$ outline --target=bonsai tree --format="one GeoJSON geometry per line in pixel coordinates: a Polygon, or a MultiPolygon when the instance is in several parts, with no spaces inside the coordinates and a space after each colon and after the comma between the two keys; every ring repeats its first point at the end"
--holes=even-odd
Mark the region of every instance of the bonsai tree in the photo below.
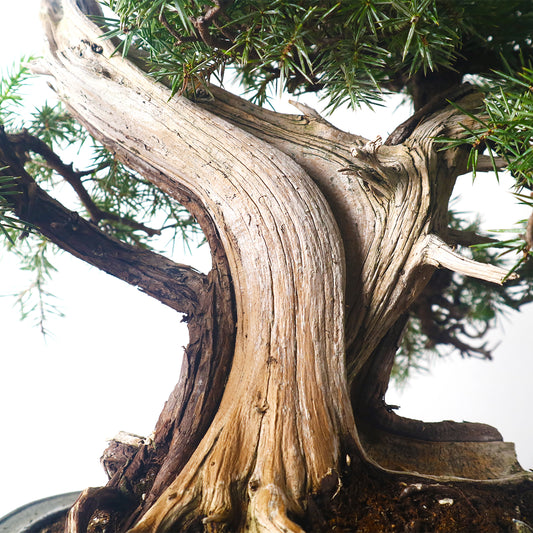
{"type": "MultiPolygon", "coordinates": [[[[31,68],[47,77],[66,108],[45,108],[27,129],[16,127],[5,112],[0,136],[2,228],[11,247],[19,237],[38,244],[44,240],[129,283],[186,316],[190,337],[179,378],[150,437],[121,436],[111,443],[102,460],[110,479],[106,487],[84,490],[62,526],[66,532],[258,531],[263,532],[430,530],[509,530],[533,519],[533,484],[497,430],[481,423],[425,423],[400,417],[383,401],[395,359],[406,367],[426,349],[452,346],[466,355],[491,356],[480,339],[501,306],[517,308],[531,300],[528,255],[533,238],[529,221],[512,241],[499,241],[468,227],[447,209],[457,177],[469,170],[508,169],[516,179],[516,189],[526,203],[531,185],[531,2],[408,0],[384,2],[214,2],[109,0],[105,16],[95,0],[44,0],[47,54],[31,68]],[[314,110],[296,102],[300,114],[279,114],[264,106],[273,89],[295,94],[317,92],[330,108],[378,103],[383,94],[400,91],[413,102],[414,114],[386,139],[367,139],[338,130],[314,110]],[[207,276],[149,249],[149,238],[159,231],[145,221],[162,218],[177,232],[198,223],[210,247],[213,267],[207,276]],[[93,138],[96,164],[82,171],[60,158],[57,146],[93,138]],[[57,181],[67,181],[81,202],[78,211],[69,210],[53,196],[57,181]],[[221,83],[230,66],[252,101],[226,91],[221,83]],[[519,261],[505,267],[497,255],[501,250],[519,252],[519,261]]],[[[16,97],[3,90],[4,107],[16,97]]]]}

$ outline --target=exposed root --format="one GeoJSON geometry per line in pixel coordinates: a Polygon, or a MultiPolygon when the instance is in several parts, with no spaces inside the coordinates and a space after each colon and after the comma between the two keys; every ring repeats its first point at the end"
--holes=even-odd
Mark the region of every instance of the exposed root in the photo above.
{"type": "Polygon", "coordinates": [[[178,530],[185,531],[200,520],[208,532],[248,530],[255,533],[278,532],[303,533],[303,529],[291,520],[288,515],[305,515],[304,502],[309,491],[320,490],[323,479],[331,477],[331,469],[324,472],[316,483],[310,474],[313,470],[307,459],[296,450],[270,450],[267,456],[256,453],[261,449],[262,431],[266,425],[262,419],[256,419],[255,424],[248,424],[245,434],[230,421],[217,431],[215,423],[186,468],[165,491],[130,533],[152,533],[178,530]]]}
{"type": "Polygon", "coordinates": [[[274,485],[268,485],[262,487],[256,491],[250,499],[248,528],[251,532],[258,533],[304,533],[304,530],[288,518],[286,500],[282,490],[278,487],[274,485]]]}
{"type": "Polygon", "coordinates": [[[117,490],[105,487],[103,488],[89,488],[83,491],[83,492],[70,510],[67,517],[65,528],[65,532],[72,533],[88,533],[100,531],[104,531],[108,528],[113,528],[113,530],[120,530],[120,525],[121,517],[129,514],[135,506],[135,502],[125,494],[117,490]]]}

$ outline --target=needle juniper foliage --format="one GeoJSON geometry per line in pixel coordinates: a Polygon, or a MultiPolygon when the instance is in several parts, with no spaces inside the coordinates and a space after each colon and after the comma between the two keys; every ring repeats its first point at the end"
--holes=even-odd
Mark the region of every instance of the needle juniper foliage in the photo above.
{"type": "MultiPolygon", "coordinates": [[[[496,173],[505,167],[514,178],[517,199],[533,208],[532,142],[533,120],[533,2],[527,0],[410,0],[296,1],[204,0],[107,0],[101,3],[115,13],[104,18],[109,38],[116,38],[117,53],[127,54],[131,46],[146,52],[153,75],[169,84],[174,92],[192,97],[209,89],[209,83],[223,83],[227,68],[235,71],[244,93],[257,104],[264,105],[274,93],[317,93],[329,112],[343,106],[379,105],[385,93],[400,92],[412,101],[415,111],[431,104],[431,97],[459,86],[466,80],[486,92],[485,107],[475,116],[478,129],[471,129],[461,142],[471,151],[470,164],[475,173],[481,155],[488,155],[496,173]]],[[[67,182],[75,193],[77,212],[117,239],[142,247],[150,247],[154,236],[164,231],[171,234],[168,240],[187,239],[198,230],[193,218],[165,194],[122,166],[58,105],[44,104],[23,122],[16,116],[22,102],[19,91],[29,78],[26,68],[5,73],[0,86],[0,116],[6,132],[26,155],[26,170],[38,184],[50,191],[67,182]],[[86,168],[78,171],[68,161],[84,153],[86,168]],[[68,147],[68,156],[57,156],[68,147]]],[[[448,353],[452,348],[467,356],[490,357],[490,348],[482,338],[501,314],[531,301],[533,221],[518,221],[509,238],[479,237],[478,228],[450,213],[450,227],[477,236],[462,246],[478,260],[504,264],[521,275],[501,288],[439,271],[410,311],[411,317],[397,361],[396,376],[406,376],[410,368],[423,366],[426,352],[448,353]]],[[[16,176],[0,176],[0,226],[6,246],[27,260],[44,247],[42,235],[11,214],[12,195],[21,193],[16,176]]],[[[50,272],[44,260],[36,272],[50,272]]]]}

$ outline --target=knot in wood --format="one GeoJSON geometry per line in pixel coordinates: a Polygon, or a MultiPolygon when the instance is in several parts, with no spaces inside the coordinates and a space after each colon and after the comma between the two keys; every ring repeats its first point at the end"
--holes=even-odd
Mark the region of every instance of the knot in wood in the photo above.
{"type": "Polygon", "coordinates": [[[367,143],[361,146],[356,146],[352,147],[351,152],[352,156],[355,158],[361,159],[365,161],[377,160],[376,156],[379,149],[382,145],[382,140],[381,136],[377,136],[375,140],[367,142],[367,143]]]}

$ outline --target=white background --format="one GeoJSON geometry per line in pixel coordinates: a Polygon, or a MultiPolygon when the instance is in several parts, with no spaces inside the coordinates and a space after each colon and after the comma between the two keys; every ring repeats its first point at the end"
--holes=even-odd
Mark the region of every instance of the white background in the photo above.
{"type": "MultiPolygon", "coordinates": [[[[125,284],[64,254],[55,262],[59,270],[51,287],[67,317],[48,324],[54,335],[45,340],[30,322],[20,322],[12,297],[0,297],[0,458],[2,469],[0,516],[34,499],[105,483],[106,479],[99,464],[99,458],[108,438],[123,430],[143,435],[151,432],[164,403],[178,378],[182,348],[187,342],[187,332],[176,313],[125,284]]],[[[491,338],[494,344],[500,343],[494,353],[495,361],[464,360],[456,356],[432,362],[430,373],[415,375],[403,391],[391,390],[386,398],[389,403],[402,405],[399,414],[428,420],[454,419],[486,422],[496,426],[507,440],[516,443],[520,462],[526,468],[533,467],[533,441],[529,412],[533,404],[530,391],[533,368],[533,350],[530,332],[533,314],[530,306],[524,314],[509,314],[491,338]]],[[[24,54],[39,54],[42,46],[37,0],[2,2],[0,22],[0,63],[3,69],[24,54]]],[[[473,188],[469,177],[460,178],[460,187],[463,209],[482,212],[486,228],[510,227],[516,220],[529,216],[513,200],[509,193],[489,175],[480,175],[473,188]]],[[[406,117],[407,110],[392,107],[380,111],[378,119],[368,112],[336,114],[335,121],[339,126],[372,139],[379,133],[384,136],[406,117]]],[[[8,295],[25,286],[25,274],[20,272],[16,260],[2,251],[0,257],[0,295],[8,295]]],[[[205,247],[193,258],[185,256],[177,259],[205,270],[210,263],[205,247]]],[[[36,90],[44,95],[44,85],[36,90]]]]}

